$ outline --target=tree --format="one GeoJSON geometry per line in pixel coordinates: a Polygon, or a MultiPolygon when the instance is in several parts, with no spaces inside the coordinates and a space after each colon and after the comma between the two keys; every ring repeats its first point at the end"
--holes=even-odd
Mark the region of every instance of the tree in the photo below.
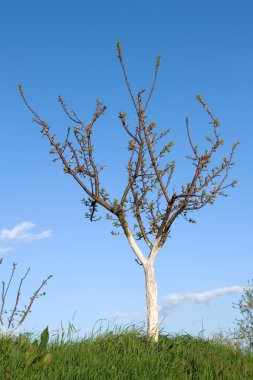
{"type": "MultiPolygon", "coordinates": [[[[19,305],[22,287],[25,280],[31,268],[28,268],[24,276],[20,280],[12,310],[8,313],[6,309],[6,303],[9,290],[12,283],[17,266],[17,262],[12,264],[12,270],[8,282],[2,281],[1,284],[1,296],[0,319],[0,336],[7,335],[11,338],[15,336],[31,311],[31,309],[36,299],[46,294],[46,292],[39,293],[46,286],[48,281],[52,278],[52,275],[48,276],[45,280],[43,280],[32,296],[30,298],[29,304],[19,311],[19,305]]],[[[1,257],[0,261],[0,265],[2,264],[3,260],[1,257]]]]}
{"type": "Polygon", "coordinates": [[[200,154],[198,147],[193,143],[190,133],[188,117],[186,119],[186,129],[193,156],[188,157],[194,167],[194,173],[192,178],[177,191],[171,188],[171,182],[175,168],[175,161],[169,162],[167,156],[173,145],[173,141],[167,142],[156,151],[157,145],[159,146],[170,130],[165,130],[158,135],[155,122],[147,123],[147,109],[155,88],[161,58],[157,56],[153,82],[145,103],[143,99],[144,90],[140,91],[135,99],[129,83],[122,55],[121,44],[117,41],[117,53],[122,69],[126,86],[130,95],[137,118],[137,125],[133,131],[127,123],[127,113],[119,112],[119,118],[124,129],[129,137],[128,148],[130,156],[127,166],[127,182],[118,199],[111,199],[110,195],[100,183],[100,172],[105,168],[95,162],[92,138],[95,123],[106,112],[106,106],[97,99],[95,111],[89,123],[85,124],[75,111],[70,112],[61,96],[58,100],[66,115],[74,125],[68,128],[65,142],[57,142],[49,126],[29,104],[20,85],[19,90],[22,98],[34,117],[34,121],[41,127],[41,132],[49,141],[52,148],[49,153],[56,155],[55,161],[60,159],[63,165],[64,172],[72,176],[85,192],[87,197],[82,201],[88,210],[86,216],[91,222],[97,220],[98,207],[106,209],[106,218],[113,222],[114,227],[122,229],[136,257],[136,261],[143,267],[145,279],[148,336],[154,340],[158,341],[158,314],[157,285],[154,274],[154,264],[156,256],[163,246],[170,233],[172,225],[178,217],[182,216],[191,223],[196,223],[190,216],[191,212],[200,209],[208,204],[213,204],[217,196],[225,195],[224,189],[235,186],[236,182],[226,183],[230,168],[233,164],[232,160],[235,149],[239,143],[234,144],[229,156],[224,158],[219,166],[215,165],[211,166],[211,161],[218,148],[224,144],[218,131],[220,125],[218,119],[214,117],[207,105],[200,95],[196,96],[197,101],[201,104],[209,116],[212,127],[212,135],[206,138],[210,147],[200,154]],[[148,248],[146,256],[138,243],[143,240],[148,248]],[[135,222],[132,226],[131,222],[132,218],[135,222]]]}
{"type": "Polygon", "coordinates": [[[252,283],[248,282],[248,286],[244,288],[244,292],[241,298],[237,304],[234,304],[234,308],[238,308],[241,314],[241,318],[236,320],[235,324],[237,326],[233,334],[233,335],[237,342],[239,342],[240,346],[244,349],[250,352],[253,352],[253,280],[252,283]]]}

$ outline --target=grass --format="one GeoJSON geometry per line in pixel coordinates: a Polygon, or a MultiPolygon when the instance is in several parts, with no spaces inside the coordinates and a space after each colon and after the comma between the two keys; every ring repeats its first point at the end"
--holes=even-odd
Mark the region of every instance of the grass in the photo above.
{"type": "Polygon", "coordinates": [[[114,328],[111,332],[108,328],[105,332],[100,331],[84,338],[75,340],[58,336],[47,344],[48,335],[46,329],[38,342],[34,344],[34,338],[30,335],[19,335],[15,340],[4,337],[0,338],[0,380],[38,380],[42,379],[53,380],[160,380],[211,380],[215,379],[228,380],[241,380],[253,379],[253,355],[247,354],[227,342],[223,344],[210,340],[185,334],[175,335],[161,334],[158,343],[152,343],[147,339],[142,330],[134,327],[124,328],[114,328]],[[51,358],[47,362],[46,356],[51,358]]]}

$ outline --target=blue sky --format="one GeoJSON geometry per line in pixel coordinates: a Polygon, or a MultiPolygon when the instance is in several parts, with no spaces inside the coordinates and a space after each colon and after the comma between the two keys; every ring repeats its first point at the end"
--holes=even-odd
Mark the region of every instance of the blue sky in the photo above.
{"type": "MultiPolygon", "coordinates": [[[[156,0],[92,2],[74,1],[14,1],[1,4],[0,25],[1,38],[0,83],[1,121],[0,125],[1,143],[0,254],[4,259],[1,269],[1,280],[7,280],[13,260],[18,263],[17,279],[31,266],[31,271],[22,291],[21,305],[26,303],[42,280],[50,274],[54,276],[47,285],[47,296],[39,299],[24,326],[28,330],[38,331],[48,325],[51,330],[60,328],[61,322],[66,326],[75,312],[74,324],[83,334],[91,330],[96,320],[103,319],[121,324],[145,321],[144,277],[124,236],[112,238],[110,222],[103,220],[95,224],[87,221],[81,200],[84,195],[79,187],[63,173],[60,164],[51,162],[48,143],[43,139],[18,94],[17,84],[21,83],[30,102],[60,138],[69,124],[56,101],[59,94],[87,121],[93,113],[96,97],[109,106],[106,114],[96,128],[97,160],[106,166],[103,179],[117,198],[126,177],[127,141],[117,116],[119,111],[126,111],[134,124],[133,110],[123,79],[115,48],[116,41],[121,40],[125,62],[134,93],[151,85],[156,55],[161,55],[162,61],[156,90],[149,108],[149,118],[157,123],[159,130],[170,128],[175,145],[172,153],[178,162],[176,177],[180,186],[191,174],[190,162],[183,157],[190,153],[185,131],[185,117],[188,113],[193,136],[203,144],[209,127],[207,118],[194,98],[200,92],[221,124],[227,152],[233,142],[239,140],[241,144],[235,156],[236,164],[231,173],[231,179],[238,179],[238,186],[229,192],[229,196],[218,200],[214,206],[208,206],[195,215],[198,222],[194,226],[180,219],[172,228],[172,237],[158,255],[155,268],[159,292],[159,304],[166,315],[164,326],[167,331],[198,333],[203,326],[207,333],[228,329],[239,314],[231,305],[240,299],[240,287],[245,286],[252,277],[253,260],[252,253],[252,205],[250,192],[252,188],[252,99],[253,77],[252,26],[253,6],[251,1],[175,1],[156,0]]],[[[15,292],[15,285],[10,292],[10,309],[15,292]]]]}

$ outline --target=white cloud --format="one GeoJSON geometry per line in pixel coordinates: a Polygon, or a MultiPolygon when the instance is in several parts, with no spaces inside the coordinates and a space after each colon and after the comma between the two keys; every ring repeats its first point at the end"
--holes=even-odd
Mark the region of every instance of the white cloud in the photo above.
{"type": "Polygon", "coordinates": [[[105,314],[110,318],[122,318],[126,317],[126,313],[125,313],[121,311],[117,310],[118,311],[110,312],[106,312],[105,314]]]}
{"type": "Polygon", "coordinates": [[[16,240],[29,241],[42,239],[47,238],[51,236],[52,232],[51,230],[46,230],[36,234],[29,232],[29,230],[36,226],[34,224],[30,222],[24,222],[17,225],[12,229],[11,230],[5,229],[0,230],[0,239],[11,240],[16,240]]]}
{"type": "Polygon", "coordinates": [[[134,319],[139,319],[144,317],[142,316],[146,316],[146,309],[142,309],[144,310],[140,310],[133,313],[132,316],[134,319]]]}
{"type": "Polygon", "coordinates": [[[12,250],[13,250],[13,247],[1,247],[0,245],[0,254],[3,254],[12,250]]]}
{"type": "Polygon", "coordinates": [[[243,287],[237,286],[233,286],[229,287],[221,288],[210,290],[205,292],[191,293],[191,292],[184,294],[172,294],[165,297],[165,303],[159,307],[159,312],[164,313],[169,310],[177,307],[187,301],[191,302],[200,303],[207,303],[211,301],[215,298],[220,296],[224,296],[229,294],[242,293],[243,291],[243,287]]]}

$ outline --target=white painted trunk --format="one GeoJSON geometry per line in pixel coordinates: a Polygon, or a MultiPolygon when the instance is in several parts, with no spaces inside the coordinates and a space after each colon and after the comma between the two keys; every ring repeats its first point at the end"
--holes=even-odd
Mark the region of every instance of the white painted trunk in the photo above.
{"type": "Polygon", "coordinates": [[[144,264],[145,280],[146,299],[147,311],[147,331],[148,335],[152,341],[158,342],[158,303],[157,286],[154,275],[154,269],[153,262],[147,261],[145,265],[144,264]]]}
{"type": "Polygon", "coordinates": [[[157,342],[158,340],[158,307],[157,286],[154,275],[154,261],[157,254],[160,248],[157,240],[155,241],[150,254],[148,258],[145,257],[140,249],[137,244],[128,226],[125,222],[122,225],[123,228],[129,243],[135,254],[143,267],[145,275],[146,304],[147,306],[147,332],[149,337],[152,341],[157,342]]]}

